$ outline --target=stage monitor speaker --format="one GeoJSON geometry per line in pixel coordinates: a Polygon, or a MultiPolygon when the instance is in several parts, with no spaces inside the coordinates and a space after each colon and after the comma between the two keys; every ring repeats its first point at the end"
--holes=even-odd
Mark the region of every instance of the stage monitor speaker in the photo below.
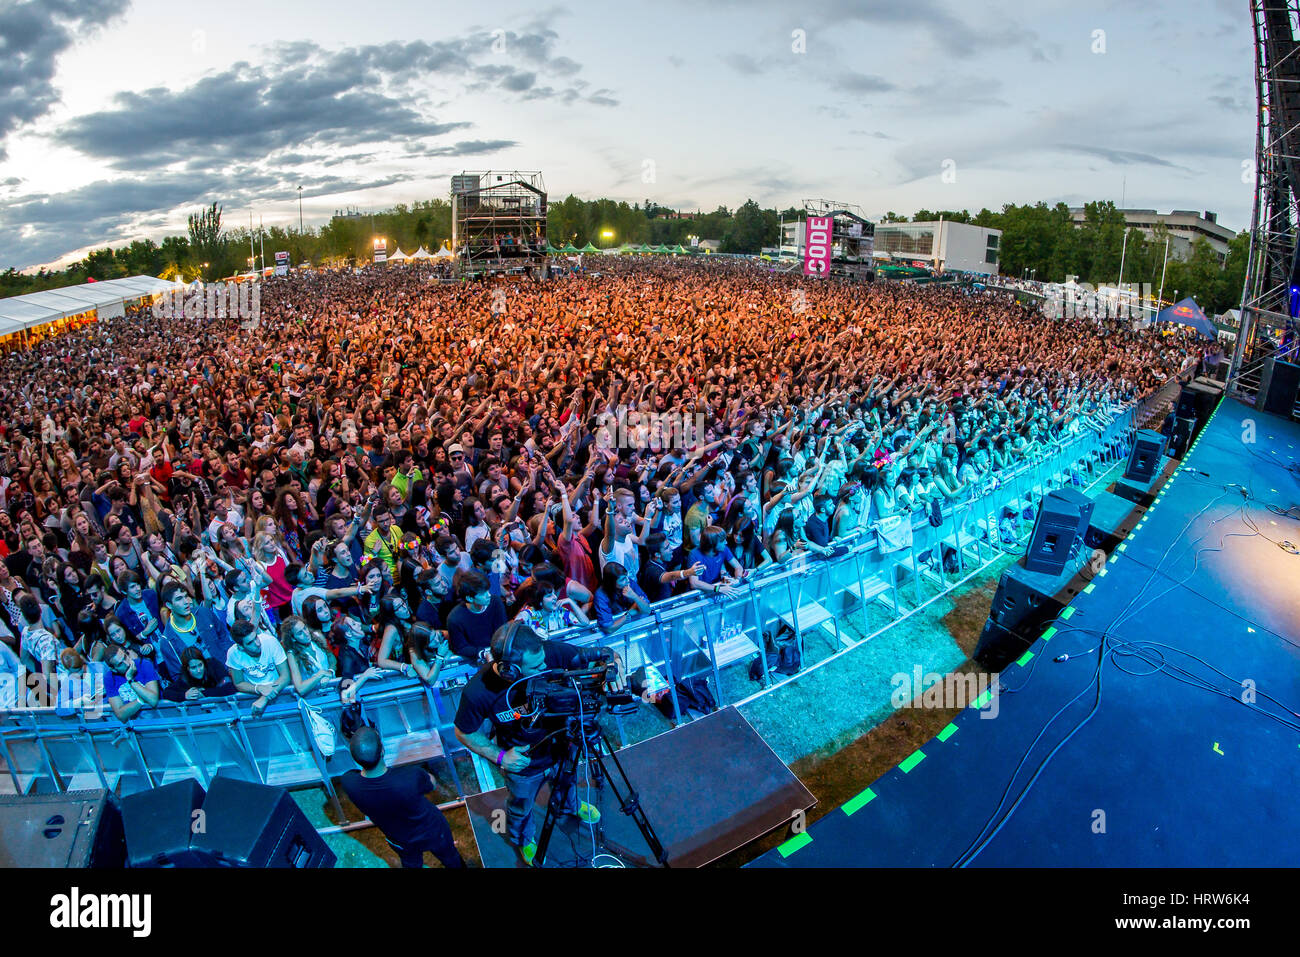
{"type": "Polygon", "coordinates": [[[221,867],[296,868],[330,868],[337,859],[286,790],[218,775],[212,782],[203,805],[204,830],[194,834],[191,843],[192,850],[211,855],[221,867]]]}
{"type": "Polygon", "coordinates": [[[1184,385],[1181,389],[1176,409],[1176,417],[1195,419],[1200,427],[1206,422],[1223,393],[1223,389],[1202,379],[1184,385]]]}
{"type": "Polygon", "coordinates": [[[1100,549],[1108,554],[1112,552],[1125,537],[1124,527],[1129,521],[1135,510],[1135,502],[1109,492],[1102,492],[1094,499],[1094,506],[1085,538],[1085,544],[1089,550],[1100,549]]]}
{"type": "Polygon", "coordinates": [[[1185,454],[1190,444],[1197,425],[1197,419],[1192,418],[1176,417],[1173,432],[1170,441],[1170,457],[1181,460],[1185,454]]]}
{"type": "Polygon", "coordinates": [[[1217,367],[1212,374],[1212,378],[1222,383],[1226,383],[1230,376],[1231,364],[1230,360],[1225,359],[1218,363],[1217,367]]]}
{"type": "Polygon", "coordinates": [[[1038,637],[1046,623],[1057,617],[1086,584],[1079,572],[1090,553],[1081,549],[1079,554],[1060,572],[1053,574],[1033,572],[1018,564],[1010,567],[1001,578],[986,622],[975,652],[975,657],[984,667],[999,671],[1025,651],[1038,637]]]}
{"type": "Polygon", "coordinates": [[[1025,555],[1025,568],[1030,571],[1051,574],[1057,573],[1063,569],[1077,550],[1082,548],[1093,507],[1092,499],[1072,488],[1066,488],[1051,492],[1043,499],[1025,555]]]}
{"type": "Polygon", "coordinates": [[[1289,418],[1293,416],[1300,387],[1300,365],[1286,362],[1270,357],[1264,361],[1256,404],[1257,409],[1289,418]]]}
{"type": "Polygon", "coordinates": [[[12,795],[0,797],[0,868],[97,868],[120,869],[125,865],[125,845],[120,805],[112,791],[93,789],[41,795],[12,795]]]}
{"type": "Polygon", "coordinates": [[[215,857],[192,849],[191,842],[195,831],[206,828],[204,806],[205,792],[197,780],[190,778],[157,788],[134,793],[122,799],[122,813],[126,838],[128,866],[138,868],[163,867],[216,867],[215,857]]]}
{"type": "Polygon", "coordinates": [[[1124,479],[1145,482],[1152,480],[1158,473],[1163,452],[1165,448],[1165,437],[1159,433],[1148,429],[1142,429],[1137,432],[1132,450],[1123,477],[1124,479]]]}

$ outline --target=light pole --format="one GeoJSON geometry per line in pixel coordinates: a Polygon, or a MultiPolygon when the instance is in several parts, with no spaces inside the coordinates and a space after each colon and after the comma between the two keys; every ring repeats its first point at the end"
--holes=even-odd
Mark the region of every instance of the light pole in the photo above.
{"type": "Polygon", "coordinates": [[[303,231],[303,222],[302,199],[302,192],[303,188],[300,184],[297,188],[298,192],[299,205],[300,209],[300,237],[303,231]]]}

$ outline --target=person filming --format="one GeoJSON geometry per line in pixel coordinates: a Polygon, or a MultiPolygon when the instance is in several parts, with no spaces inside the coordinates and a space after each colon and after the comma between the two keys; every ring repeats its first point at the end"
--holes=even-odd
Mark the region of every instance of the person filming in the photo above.
{"type": "MultiPolygon", "coordinates": [[[[455,720],[455,736],[465,747],[501,768],[510,796],[507,806],[507,837],[530,866],[537,851],[532,810],[543,782],[553,779],[566,748],[562,725],[527,726],[525,716],[528,679],[551,670],[576,670],[597,662],[617,663],[617,655],[607,647],[586,648],[544,639],[522,622],[511,622],[497,629],[491,641],[491,659],[469,681],[462,694],[455,720]]],[[[576,787],[570,785],[557,803],[562,813],[592,824],[600,819],[599,809],[578,800],[576,787]]]]}

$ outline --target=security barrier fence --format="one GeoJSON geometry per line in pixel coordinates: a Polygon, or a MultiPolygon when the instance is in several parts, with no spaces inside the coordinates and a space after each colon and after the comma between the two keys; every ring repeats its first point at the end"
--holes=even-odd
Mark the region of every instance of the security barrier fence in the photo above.
{"type": "MultiPolygon", "coordinates": [[[[1004,517],[1025,516],[1050,490],[1072,484],[1090,485],[1129,453],[1134,431],[1175,397],[1179,381],[1171,379],[1165,388],[1096,429],[1086,428],[974,489],[964,500],[946,505],[937,528],[925,513],[912,516],[910,533],[883,540],[873,527],[841,540],[829,558],[807,554],[748,574],[731,596],[690,594],[664,600],[608,635],[591,625],[550,636],[581,645],[609,645],[619,654],[628,673],[643,664],[653,664],[667,680],[674,715],[682,716],[677,682],[692,678],[706,681],[719,705],[737,704],[767,693],[790,677],[769,670],[764,635],[788,627],[800,651],[804,673],[885,630],[1007,554],[1000,526],[1004,517]],[[758,659],[762,684],[722,679],[729,670],[758,659]],[[860,619],[860,636],[847,627],[860,619]]],[[[221,771],[265,784],[292,787],[320,784],[336,800],[331,778],[354,766],[338,728],[343,707],[336,683],[300,699],[290,689],[260,715],[251,713],[251,696],[162,704],[123,724],[105,707],[98,715],[61,713],[54,708],[20,708],[0,713],[0,793],[45,793],[103,787],[124,795],[194,776],[205,786],[221,771]]],[[[357,694],[364,715],[381,733],[390,766],[445,759],[452,781],[462,798],[466,792],[453,757],[467,754],[455,738],[452,725],[460,691],[474,669],[460,664],[445,668],[436,686],[396,676],[368,681],[357,694]]],[[[489,775],[476,765],[482,788],[493,786],[489,775]]],[[[626,744],[622,719],[614,719],[618,736],[626,744]]]]}

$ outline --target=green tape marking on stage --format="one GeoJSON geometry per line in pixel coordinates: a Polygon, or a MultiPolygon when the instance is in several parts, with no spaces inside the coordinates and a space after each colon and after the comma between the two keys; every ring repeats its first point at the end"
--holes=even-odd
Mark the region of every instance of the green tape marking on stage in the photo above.
{"type": "Polygon", "coordinates": [[[944,742],[956,732],[957,728],[955,724],[949,723],[945,728],[941,730],[937,736],[937,738],[940,742],[944,742]]]}
{"type": "Polygon", "coordinates": [[[1095,587],[1095,583],[1090,583],[1083,589],[1083,594],[1088,594],[1092,592],[1095,587]]]}
{"type": "Polygon", "coordinates": [[[1072,617],[1076,609],[1072,606],[1067,606],[1061,614],[1061,619],[1066,620],[1072,617]]]}
{"type": "Polygon", "coordinates": [[[992,692],[989,690],[985,690],[981,695],[976,698],[972,705],[975,709],[981,709],[985,707],[992,698],[992,692]]]}
{"type": "Polygon", "coordinates": [[[867,788],[849,801],[844,804],[841,808],[845,814],[850,816],[871,801],[875,799],[876,795],[870,788],[867,788]]]}
{"type": "Polygon", "coordinates": [[[1120,552],[1126,551],[1127,543],[1123,542],[1119,544],[1118,548],[1120,552]]]}
{"type": "Polygon", "coordinates": [[[1032,651],[1027,651],[1015,662],[1022,667],[1035,656],[1032,651]]]}
{"type": "Polygon", "coordinates": [[[811,837],[807,832],[803,832],[790,839],[778,846],[778,850],[783,858],[790,855],[813,841],[811,837]]]}
{"type": "Polygon", "coordinates": [[[902,762],[898,767],[904,773],[908,773],[925,758],[925,754],[922,750],[918,749],[902,762]]]}
{"type": "Polygon", "coordinates": [[[1041,637],[1044,642],[1050,641],[1050,640],[1057,632],[1056,626],[1052,626],[1045,630],[1041,637]]]}
{"type": "Polygon", "coordinates": [[[1098,577],[1105,577],[1108,573],[1108,569],[1103,567],[1099,573],[1098,572],[1098,577]]]}

